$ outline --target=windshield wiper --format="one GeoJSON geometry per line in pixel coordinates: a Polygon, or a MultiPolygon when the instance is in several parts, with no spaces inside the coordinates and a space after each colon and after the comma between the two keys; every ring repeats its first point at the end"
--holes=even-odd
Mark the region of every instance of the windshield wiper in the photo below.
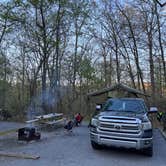
{"type": "Polygon", "coordinates": [[[125,110],[119,110],[123,112],[124,112],[128,113],[127,112],[136,114],[140,113],[144,113],[144,111],[137,111],[125,110]]]}
{"type": "Polygon", "coordinates": [[[118,110],[109,109],[107,109],[105,110],[103,111],[116,111],[118,110]]]}

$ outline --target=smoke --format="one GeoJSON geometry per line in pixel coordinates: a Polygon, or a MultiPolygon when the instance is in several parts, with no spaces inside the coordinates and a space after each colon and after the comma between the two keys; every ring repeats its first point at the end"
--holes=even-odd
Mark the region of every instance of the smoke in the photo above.
{"type": "Polygon", "coordinates": [[[49,89],[39,95],[32,98],[29,107],[28,105],[27,114],[27,118],[28,120],[35,119],[33,118],[37,115],[42,115],[49,112],[58,111],[54,108],[57,108],[57,106],[60,101],[67,93],[67,88],[63,87],[58,87],[58,88],[54,90],[54,92],[49,89]]]}

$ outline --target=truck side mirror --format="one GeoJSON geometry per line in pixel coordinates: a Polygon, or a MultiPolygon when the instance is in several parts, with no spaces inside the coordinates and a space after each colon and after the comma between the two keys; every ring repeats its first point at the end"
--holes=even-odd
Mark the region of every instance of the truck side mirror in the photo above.
{"type": "Polygon", "coordinates": [[[97,104],[96,107],[96,108],[97,111],[101,110],[102,106],[101,104],[97,104]]]}
{"type": "Polygon", "coordinates": [[[157,107],[150,107],[150,109],[148,113],[157,113],[158,111],[157,107]]]}

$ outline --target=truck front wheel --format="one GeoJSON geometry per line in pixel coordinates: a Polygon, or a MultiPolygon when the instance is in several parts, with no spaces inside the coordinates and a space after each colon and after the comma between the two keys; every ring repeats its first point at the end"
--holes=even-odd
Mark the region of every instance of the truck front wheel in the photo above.
{"type": "Polygon", "coordinates": [[[146,156],[152,157],[153,155],[153,146],[151,146],[143,150],[143,154],[148,155],[146,156]]]}

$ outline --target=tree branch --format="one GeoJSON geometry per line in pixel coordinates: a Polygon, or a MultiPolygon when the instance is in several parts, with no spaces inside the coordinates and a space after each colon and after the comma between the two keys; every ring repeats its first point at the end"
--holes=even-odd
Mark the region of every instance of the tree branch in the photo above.
{"type": "Polygon", "coordinates": [[[159,0],[154,0],[161,6],[159,7],[163,7],[166,6],[166,2],[164,3],[159,2],[159,0]]]}

